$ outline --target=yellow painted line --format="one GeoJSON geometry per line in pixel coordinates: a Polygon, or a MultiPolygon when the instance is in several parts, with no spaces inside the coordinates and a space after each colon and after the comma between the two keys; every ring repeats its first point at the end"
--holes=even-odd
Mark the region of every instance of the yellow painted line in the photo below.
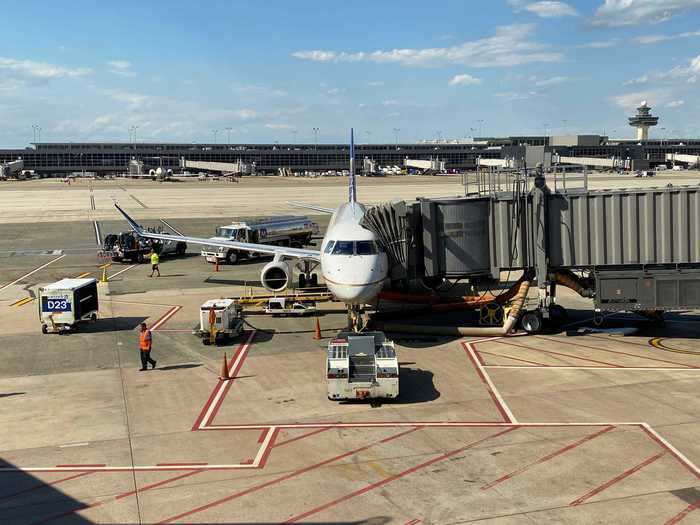
{"type": "Polygon", "coordinates": [[[91,275],[91,272],[86,272],[82,274],[81,274],[75,278],[83,278],[88,276],[91,275]]]}
{"type": "Polygon", "coordinates": [[[662,350],[676,353],[699,356],[700,352],[697,352],[680,349],[672,348],[664,344],[663,342],[665,338],[657,337],[649,340],[649,344],[653,347],[662,350]]]}
{"type": "Polygon", "coordinates": [[[15,306],[19,307],[32,301],[36,298],[32,297],[26,297],[12,304],[11,306],[15,306]]]}
{"type": "Polygon", "coordinates": [[[112,263],[107,263],[98,267],[99,269],[103,269],[108,268],[112,266],[112,263]]]}

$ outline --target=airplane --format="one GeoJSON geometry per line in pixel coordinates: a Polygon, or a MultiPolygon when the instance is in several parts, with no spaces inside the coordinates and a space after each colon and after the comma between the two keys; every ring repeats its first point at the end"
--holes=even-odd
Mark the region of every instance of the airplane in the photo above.
{"type": "Polygon", "coordinates": [[[360,225],[366,209],[357,199],[354,151],[354,134],[351,128],[350,140],[349,200],[335,209],[308,204],[293,202],[292,206],[310,209],[332,215],[330,222],[322,242],[320,251],[308,249],[224,240],[217,241],[210,239],[150,232],[140,226],[115,202],[116,207],[132,228],[139,236],[160,240],[184,241],[189,244],[234,248],[238,250],[273,255],[273,260],[264,266],[261,272],[261,282],[266,289],[277,292],[287,289],[293,278],[292,261],[296,261],[295,267],[304,276],[307,283],[317,282],[317,276],[312,272],[319,266],[327,288],[336,299],[346,304],[350,326],[357,330],[362,329],[362,307],[374,301],[387,279],[389,270],[387,255],[382,248],[376,235],[360,225]]]}

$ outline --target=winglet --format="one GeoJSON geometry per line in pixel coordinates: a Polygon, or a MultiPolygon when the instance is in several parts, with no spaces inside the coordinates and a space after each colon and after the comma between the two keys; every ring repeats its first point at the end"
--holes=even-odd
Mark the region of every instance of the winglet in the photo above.
{"type": "Polygon", "coordinates": [[[132,229],[138,234],[140,234],[143,232],[143,228],[133,219],[115,202],[115,206],[117,209],[129,224],[132,229]]]}

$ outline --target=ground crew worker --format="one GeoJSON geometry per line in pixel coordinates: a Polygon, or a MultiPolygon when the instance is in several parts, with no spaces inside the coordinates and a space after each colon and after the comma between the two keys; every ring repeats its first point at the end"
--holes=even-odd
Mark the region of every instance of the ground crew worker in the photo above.
{"type": "Polygon", "coordinates": [[[155,271],[156,273],[157,271],[157,277],[160,277],[159,264],[159,254],[153,249],[152,248],[150,256],[152,268],[152,271],[149,277],[153,277],[155,271]]]}
{"type": "Polygon", "coordinates": [[[139,345],[142,367],[139,371],[145,371],[149,362],[154,370],[158,361],[151,358],[150,354],[152,347],[152,333],[147,327],[146,322],[140,324],[139,345]]]}

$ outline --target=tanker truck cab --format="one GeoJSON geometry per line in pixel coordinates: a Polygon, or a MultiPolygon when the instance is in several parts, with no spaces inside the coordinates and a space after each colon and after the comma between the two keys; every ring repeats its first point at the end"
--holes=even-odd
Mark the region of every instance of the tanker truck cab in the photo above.
{"type": "MultiPolygon", "coordinates": [[[[312,236],[319,232],[318,225],[305,216],[281,216],[262,219],[256,219],[234,222],[226,226],[216,228],[216,236],[209,239],[216,242],[235,242],[257,244],[300,247],[306,246],[311,243],[312,236]]],[[[204,245],[200,254],[209,262],[215,263],[224,261],[230,264],[235,264],[241,258],[256,256],[255,252],[220,246],[212,245],[204,245]]]]}
{"type": "Polygon", "coordinates": [[[399,393],[399,367],[393,341],[387,340],[382,332],[365,332],[359,333],[344,331],[328,343],[326,366],[327,376],[327,395],[330,400],[368,399],[379,398],[397,398],[399,393]]]}

